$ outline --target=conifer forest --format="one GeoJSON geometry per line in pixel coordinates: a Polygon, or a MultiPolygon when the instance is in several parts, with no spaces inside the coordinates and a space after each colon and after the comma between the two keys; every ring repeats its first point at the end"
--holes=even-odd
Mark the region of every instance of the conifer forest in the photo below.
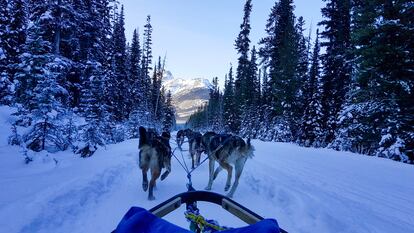
{"type": "MultiPolygon", "coordinates": [[[[213,78],[208,103],[202,106],[187,121],[186,126],[203,131],[212,130],[266,141],[291,142],[306,147],[328,148],[387,158],[408,163],[414,162],[414,2],[410,0],[324,0],[325,7],[321,11],[323,19],[314,29],[306,29],[303,17],[294,14],[294,0],[277,0],[269,11],[264,36],[257,45],[250,41],[250,16],[254,8],[252,1],[246,0],[239,34],[234,36],[234,48],[238,55],[237,63],[228,68],[228,73],[223,75],[224,87],[220,87],[218,77],[213,78]]],[[[0,104],[14,107],[16,120],[11,125],[13,134],[9,136],[9,144],[21,146],[25,150],[54,152],[70,150],[84,157],[91,156],[99,147],[138,137],[138,126],[145,126],[168,131],[176,130],[175,113],[171,93],[162,85],[167,57],[152,54],[152,38],[153,28],[150,15],[142,17],[142,25],[138,25],[131,38],[126,38],[124,6],[113,0],[53,0],[49,1],[29,0],[0,0],[0,104]]]]}
{"type": "Polygon", "coordinates": [[[225,86],[221,90],[214,79],[208,104],[200,108],[190,119],[188,125],[201,129],[222,130],[244,136],[268,141],[293,142],[306,147],[324,147],[393,159],[399,161],[413,163],[414,156],[414,2],[409,0],[404,1],[350,0],[325,0],[326,6],[321,10],[324,20],[318,23],[320,29],[316,29],[316,39],[304,34],[304,21],[302,17],[294,15],[294,0],[281,0],[276,2],[270,12],[266,25],[266,35],[258,45],[251,45],[249,37],[251,27],[249,19],[252,9],[252,2],[248,0],[244,7],[244,14],[239,33],[235,40],[235,48],[239,54],[237,66],[229,68],[229,72],[225,76],[225,86]]]}

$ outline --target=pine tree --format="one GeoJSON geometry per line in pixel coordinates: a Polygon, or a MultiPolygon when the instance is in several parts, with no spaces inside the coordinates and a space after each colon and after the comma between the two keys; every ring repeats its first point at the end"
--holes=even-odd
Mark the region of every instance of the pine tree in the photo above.
{"type": "Polygon", "coordinates": [[[237,131],[237,122],[235,121],[237,116],[235,115],[236,113],[236,105],[235,107],[236,102],[235,98],[234,87],[233,68],[231,66],[225,84],[225,86],[223,98],[223,117],[225,129],[225,132],[232,133],[236,133],[237,131]]]}
{"type": "Polygon", "coordinates": [[[104,137],[101,130],[102,126],[101,122],[103,121],[105,116],[104,99],[101,91],[104,85],[102,78],[104,77],[101,64],[96,62],[90,62],[88,64],[83,75],[83,82],[82,99],[81,106],[83,109],[84,116],[88,124],[83,127],[82,138],[84,145],[81,146],[77,152],[83,157],[89,157],[97,150],[97,146],[100,145],[100,146],[104,145],[104,137]]]}
{"type": "Polygon", "coordinates": [[[295,26],[296,30],[296,47],[297,64],[294,81],[290,84],[295,86],[294,88],[296,91],[296,95],[292,104],[293,105],[292,110],[292,133],[294,136],[294,140],[298,139],[300,132],[300,128],[301,122],[306,105],[306,101],[304,95],[304,87],[306,80],[308,76],[309,54],[309,39],[304,36],[304,28],[305,22],[303,17],[299,17],[297,21],[295,26]]]}
{"type": "Polygon", "coordinates": [[[312,58],[311,68],[307,79],[304,86],[303,93],[304,110],[301,129],[300,142],[305,146],[312,146],[319,147],[322,135],[321,115],[320,90],[319,86],[320,76],[320,64],[319,55],[320,51],[319,40],[319,31],[317,31],[316,36],[312,58]]]}
{"type": "Polygon", "coordinates": [[[164,116],[163,127],[163,131],[165,131],[169,132],[172,130],[175,123],[175,111],[172,102],[172,95],[170,91],[168,91],[166,98],[164,116]]]}
{"type": "Polygon", "coordinates": [[[54,60],[54,55],[51,53],[52,47],[51,43],[43,39],[44,31],[44,26],[39,19],[29,30],[25,48],[26,52],[22,56],[22,62],[19,66],[19,70],[17,74],[18,78],[27,80],[26,84],[29,88],[25,88],[23,103],[25,108],[30,111],[32,120],[32,126],[28,132],[22,137],[28,149],[36,151],[47,150],[51,151],[64,150],[68,146],[62,134],[59,119],[65,111],[57,97],[66,94],[66,90],[61,87],[56,80],[57,74],[53,72],[50,66],[54,60]]]}
{"type": "Polygon", "coordinates": [[[257,51],[255,46],[253,46],[251,53],[250,63],[250,67],[252,87],[252,96],[251,105],[256,107],[260,104],[261,100],[261,89],[260,72],[262,72],[258,69],[257,58],[257,51]]]}
{"type": "Polygon", "coordinates": [[[12,94],[11,90],[12,80],[8,72],[7,66],[8,64],[8,56],[7,52],[8,44],[7,42],[8,38],[8,27],[10,22],[10,18],[8,12],[8,0],[0,0],[0,104],[9,104],[11,101],[12,94]]]}
{"type": "Polygon", "coordinates": [[[293,8],[292,0],[282,0],[274,5],[266,26],[267,36],[260,41],[263,46],[260,51],[264,64],[269,68],[269,78],[267,82],[268,87],[271,91],[271,95],[268,99],[268,108],[266,111],[267,119],[271,119],[270,125],[275,124],[275,128],[280,128],[274,132],[279,135],[270,136],[274,139],[277,138],[290,137],[282,139],[287,141],[292,140],[290,129],[295,127],[294,114],[296,99],[299,90],[298,86],[298,82],[296,74],[299,60],[298,58],[297,31],[295,28],[295,17],[293,13],[293,8]]]}
{"type": "Polygon", "coordinates": [[[324,26],[325,30],[321,33],[321,37],[326,40],[320,45],[326,48],[326,52],[322,58],[323,65],[322,86],[322,96],[323,126],[325,134],[325,143],[329,143],[333,140],[336,127],[336,121],[338,114],[341,109],[350,81],[351,69],[350,46],[350,0],[328,0],[326,6],[322,10],[322,14],[326,19],[318,24],[324,26]]]}
{"type": "Polygon", "coordinates": [[[141,66],[140,68],[141,50],[139,40],[139,36],[137,30],[134,30],[133,35],[130,51],[130,65],[129,72],[130,86],[132,87],[131,96],[131,101],[133,105],[132,109],[137,110],[137,109],[142,107],[143,91],[141,88],[141,84],[143,81],[141,78],[141,66]]]}
{"type": "Polygon", "coordinates": [[[258,110],[259,110],[258,106],[260,99],[260,82],[257,71],[258,72],[256,52],[255,45],[251,52],[250,62],[248,72],[248,76],[245,82],[246,87],[244,89],[246,96],[246,100],[245,105],[242,116],[242,121],[241,134],[250,137],[256,137],[257,125],[260,119],[259,120],[258,110]]]}
{"type": "MultiPolygon", "coordinates": [[[[242,24],[240,26],[240,32],[235,42],[235,46],[238,53],[240,55],[238,59],[238,64],[236,73],[235,86],[235,95],[236,105],[238,108],[235,116],[241,115],[237,113],[241,112],[245,108],[247,104],[248,94],[246,88],[248,87],[247,80],[249,79],[250,67],[249,57],[248,57],[250,41],[249,36],[251,28],[250,23],[250,16],[252,9],[252,5],[251,0],[246,0],[244,7],[244,15],[242,24]]],[[[234,119],[236,130],[236,132],[240,130],[240,119],[234,119]]]]}
{"type": "Polygon", "coordinates": [[[116,88],[114,104],[114,115],[115,119],[121,121],[127,118],[128,114],[128,105],[127,101],[129,97],[129,85],[127,73],[126,60],[126,41],[124,23],[124,9],[122,5],[121,11],[114,26],[114,32],[113,36],[114,46],[114,77],[113,83],[114,82],[116,88]]]}
{"type": "Polygon", "coordinates": [[[335,148],[391,158],[397,160],[412,161],[413,122],[412,117],[413,105],[411,89],[414,83],[409,78],[413,73],[410,68],[413,64],[413,50],[410,46],[413,42],[413,30],[409,25],[412,21],[405,21],[403,12],[406,12],[407,5],[401,2],[395,2],[389,1],[383,2],[372,0],[374,1],[358,1],[354,7],[353,22],[353,42],[355,46],[354,52],[356,56],[356,78],[352,89],[349,93],[345,107],[341,110],[340,127],[337,133],[337,137],[333,145],[335,148]]]}
{"type": "Polygon", "coordinates": [[[142,88],[144,96],[145,106],[145,111],[150,112],[152,112],[151,107],[151,102],[150,98],[149,98],[151,94],[150,89],[150,80],[151,80],[150,76],[150,72],[152,69],[151,65],[152,63],[152,33],[153,29],[151,23],[151,19],[150,15],[148,15],[146,24],[144,26],[144,33],[141,64],[142,80],[143,78],[142,88]]]}
{"type": "Polygon", "coordinates": [[[8,74],[12,82],[14,82],[14,76],[17,71],[18,64],[20,61],[20,57],[24,50],[24,46],[26,38],[26,28],[27,22],[26,11],[26,2],[23,0],[14,0],[10,1],[10,5],[9,14],[10,17],[8,39],[7,37],[8,48],[8,52],[7,50],[8,57],[7,61],[8,65],[8,74]]]}
{"type": "Polygon", "coordinates": [[[278,18],[279,18],[278,14],[279,2],[275,1],[275,3],[273,7],[272,7],[266,24],[265,31],[267,34],[267,36],[261,39],[259,43],[261,46],[259,50],[259,55],[262,59],[262,63],[267,69],[270,65],[270,60],[271,60],[273,44],[275,43],[275,31],[278,24],[278,18]]]}

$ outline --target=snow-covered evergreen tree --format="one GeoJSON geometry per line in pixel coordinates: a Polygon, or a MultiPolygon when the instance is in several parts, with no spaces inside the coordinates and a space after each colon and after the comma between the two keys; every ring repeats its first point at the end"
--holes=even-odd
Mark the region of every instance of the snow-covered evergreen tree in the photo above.
{"type": "Polygon", "coordinates": [[[152,33],[153,29],[151,23],[151,18],[148,14],[146,24],[144,25],[143,46],[142,50],[141,69],[143,82],[142,83],[143,96],[144,96],[143,100],[145,105],[145,110],[146,114],[152,113],[151,105],[151,101],[149,97],[151,95],[150,88],[151,81],[150,72],[152,69],[151,65],[152,63],[152,33]]]}
{"type": "Polygon", "coordinates": [[[113,36],[114,50],[114,75],[112,81],[116,88],[116,90],[113,94],[114,101],[113,104],[113,113],[116,120],[121,121],[125,119],[129,114],[127,110],[128,108],[127,104],[130,97],[129,93],[130,87],[127,73],[126,58],[126,41],[124,24],[124,9],[122,5],[121,11],[115,23],[114,28],[113,36]]]}
{"type": "Polygon", "coordinates": [[[65,110],[58,98],[66,95],[67,91],[59,85],[56,79],[59,75],[53,72],[54,64],[59,63],[58,58],[51,53],[52,47],[51,43],[43,39],[44,31],[42,21],[38,20],[29,28],[25,51],[21,57],[22,62],[19,66],[19,70],[16,76],[21,80],[26,80],[27,86],[32,88],[25,88],[23,106],[30,111],[32,122],[30,129],[23,137],[23,139],[29,149],[36,151],[46,150],[53,151],[66,149],[68,145],[62,134],[60,118],[65,115],[65,110]]]}
{"type": "Polygon", "coordinates": [[[136,29],[135,29],[133,33],[132,44],[131,42],[130,53],[130,57],[129,76],[131,91],[131,97],[130,95],[131,101],[132,109],[142,108],[143,107],[141,102],[143,101],[143,92],[141,84],[143,82],[141,74],[141,69],[140,65],[141,57],[141,50],[139,40],[139,35],[136,29]]]}
{"type": "Polygon", "coordinates": [[[236,106],[234,83],[233,71],[233,67],[230,67],[230,68],[225,84],[223,98],[223,121],[224,119],[225,132],[232,133],[236,133],[237,131],[237,125],[236,118],[237,120],[236,111],[236,106]]]}
{"type": "Polygon", "coordinates": [[[413,109],[412,90],[414,82],[407,77],[412,76],[413,54],[413,50],[407,42],[413,43],[413,29],[408,26],[410,22],[403,18],[407,8],[405,3],[388,1],[384,2],[373,0],[371,1],[358,1],[354,7],[353,22],[353,35],[357,67],[354,82],[351,90],[348,94],[347,102],[341,112],[339,122],[340,127],[332,147],[339,149],[380,156],[398,160],[407,161],[412,160],[413,121],[412,114],[413,109]]]}
{"type": "MultiPolygon", "coordinates": [[[[267,103],[268,109],[264,111],[271,111],[273,116],[278,118],[270,121],[277,122],[278,128],[289,129],[295,128],[294,121],[294,112],[296,108],[297,98],[299,90],[299,83],[296,74],[299,61],[298,50],[298,40],[297,31],[295,27],[295,17],[293,13],[293,5],[292,0],[282,0],[273,7],[266,26],[267,36],[260,41],[263,46],[260,51],[264,64],[269,68],[269,78],[267,82],[268,88],[271,92],[271,97],[267,97],[268,101],[267,103]],[[284,121],[290,125],[283,127],[279,127],[284,121]]],[[[292,135],[291,132],[286,132],[282,135],[292,135]]],[[[283,140],[293,140],[291,138],[283,140]]],[[[277,138],[280,136],[274,136],[277,138]]]]}
{"type": "Polygon", "coordinates": [[[172,95],[170,91],[168,91],[166,98],[164,115],[163,124],[163,131],[167,131],[168,132],[172,131],[173,128],[175,124],[175,111],[172,102],[172,95]]]}
{"type": "Polygon", "coordinates": [[[82,139],[83,145],[81,145],[77,153],[80,153],[82,157],[89,157],[97,150],[97,146],[101,146],[105,144],[104,136],[102,133],[102,129],[103,125],[102,123],[105,119],[106,110],[104,107],[104,99],[102,95],[102,89],[104,85],[102,78],[104,77],[101,64],[96,62],[90,62],[88,64],[83,75],[83,84],[81,108],[83,109],[84,116],[88,125],[82,126],[82,139]]]}
{"type": "Polygon", "coordinates": [[[334,138],[334,134],[336,127],[336,120],[339,113],[344,102],[346,92],[350,83],[351,72],[350,51],[351,47],[350,40],[350,9],[351,5],[350,0],[329,0],[326,5],[322,10],[322,14],[325,19],[318,24],[325,27],[320,36],[324,39],[321,46],[326,48],[326,52],[322,57],[323,68],[322,79],[322,94],[323,128],[325,135],[325,144],[330,143],[334,138]]]}
{"type": "Polygon", "coordinates": [[[319,33],[317,30],[316,36],[316,40],[314,46],[311,65],[307,80],[305,80],[303,91],[303,97],[304,109],[301,128],[301,134],[299,138],[300,143],[305,146],[312,146],[319,147],[323,136],[321,119],[322,115],[321,110],[320,87],[320,61],[319,57],[320,53],[319,38],[319,33]]]}
{"type": "Polygon", "coordinates": [[[250,16],[252,9],[252,5],[251,0],[246,0],[244,7],[244,12],[243,21],[240,27],[240,32],[235,42],[235,46],[238,54],[239,54],[238,63],[234,85],[236,106],[237,106],[236,111],[234,122],[234,125],[236,129],[236,134],[240,129],[241,119],[238,119],[241,117],[240,113],[242,113],[247,106],[249,97],[247,89],[253,86],[248,86],[248,82],[250,74],[250,64],[249,59],[250,41],[249,37],[251,28],[250,21],[250,16]]]}

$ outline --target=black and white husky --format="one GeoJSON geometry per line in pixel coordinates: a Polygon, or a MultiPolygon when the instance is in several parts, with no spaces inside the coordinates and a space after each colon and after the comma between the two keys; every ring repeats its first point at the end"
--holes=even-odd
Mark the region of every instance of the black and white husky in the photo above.
{"type": "Polygon", "coordinates": [[[207,145],[206,151],[209,156],[209,181],[206,190],[211,190],[212,184],[214,180],[222,169],[227,170],[227,179],[225,187],[225,191],[231,190],[227,195],[232,198],[239,183],[239,179],[243,170],[245,163],[247,159],[253,157],[254,147],[250,144],[250,139],[251,138],[247,139],[247,144],[241,137],[226,134],[214,135],[210,133],[209,135],[205,135],[203,144],[207,145]],[[233,171],[233,165],[235,172],[235,180],[230,190],[230,188],[233,171]],[[214,172],[214,167],[216,160],[220,165],[214,172]]]}
{"type": "Polygon", "coordinates": [[[139,142],[139,166],[142,170],[142,174],[143,178],[142,186],[144,191],[147,191],[148,187],[148,182],[147,173],[149,169],[151,173],[151,179],[149,183],[149,187],[148,200],[154,200],[153,190],[155,185],[156,185],[156,181],[159,177],[163,168],[167,170],[161,175],[161,180],[165,179],[171,171],[171,148],[169,143],[170,137],[170,132],[163,132],[161,136],[159,136],[153,131],[149,130],[147,131],[144,127],[140,127],[139,130],[140,137],[139,142]]]}
{"type": "Polygon", "coordinates": [[[176,141],[179,149],[181,150],[181,147],[184,142],[186,136],[188,140],[191,135],[192,135],[193,131],[190,129],[186,129],[184,130],[179,130],[176,135],[176,141]]]}
{"type": "Polygon", "coordinates": [[[189,134],[189,150],[192,161],[192,167],[193,169],[199,165],[200,163],[201,153],[203,152],[202,141],[202,134],[198,132],[192,132],[190,136],[189,134]]]}

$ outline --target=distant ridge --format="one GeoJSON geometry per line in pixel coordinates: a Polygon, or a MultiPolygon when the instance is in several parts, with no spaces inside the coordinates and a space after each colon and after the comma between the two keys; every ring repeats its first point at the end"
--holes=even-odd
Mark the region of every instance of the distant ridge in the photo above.
{"type": "Polygon", "coordinates": [[[184,123],[187,121],[191,114],[195,112],[199,106],[201,106],[207,102],[209,98],[209,90],[212,86],[208,79],[204,79],[198,78],[194,79],[190,79],[174,78],[171,72],[167,71],[163,81],[163,86],[164,84],[166,90],[170,90],[172,94],[173,99],[173,103],[176,109],[177,113],[177,123],[184,123]]]}

